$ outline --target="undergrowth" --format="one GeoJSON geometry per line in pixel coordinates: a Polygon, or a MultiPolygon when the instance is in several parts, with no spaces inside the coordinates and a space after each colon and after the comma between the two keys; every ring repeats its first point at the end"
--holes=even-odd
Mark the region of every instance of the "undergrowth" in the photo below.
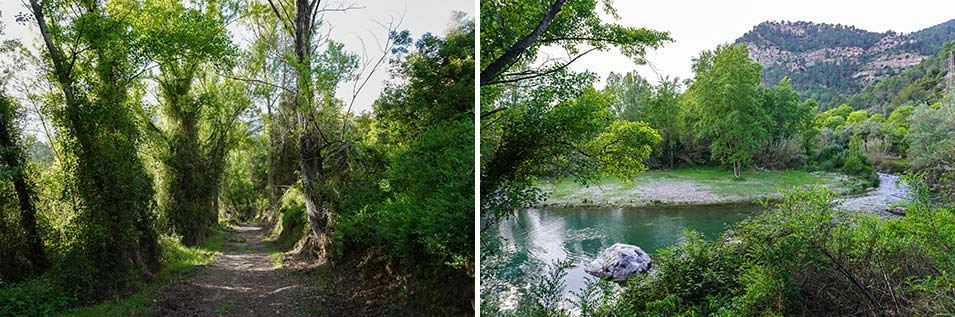
{"type": "Polygon", "coordinates": [[[59,315],[68,316],[125,316],[148,313],[145,305],[148,301],[152,291],[180,280],[195,267],[209,264],[219,255],[226,240],[223,231],[217,230],[199,247],[185,247],[178,236],[161,235],[159,239],[159,245],[162,251],[161,259],[162,269],[151,283],[138,285],[136,292],[92,306],[82,307],[73,307],[76,298],[62,289],[48,276],[4,287],[0,291],[0,316],[44,316],[59,315]]]}

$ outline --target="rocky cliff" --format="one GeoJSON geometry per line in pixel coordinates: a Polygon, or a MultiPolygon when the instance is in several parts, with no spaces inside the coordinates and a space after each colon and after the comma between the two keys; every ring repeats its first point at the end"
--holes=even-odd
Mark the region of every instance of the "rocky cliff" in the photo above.
{"type": "Polygon", "coordinates": [[[944,43],[955,40],[955,19],[917,32],[902,34],[890,31],[882,33],[866,31],[851,26],[802,22],[763,22],[735,41],[750,46],[750,56],[763,65],[763,82],[771,86],[787,75],[792,79],[794,88],[805,98],[812,98],[824,103],[841,94],[856,94],[864,88],[885,78],[896,75],[936,54],[944,43]]]}

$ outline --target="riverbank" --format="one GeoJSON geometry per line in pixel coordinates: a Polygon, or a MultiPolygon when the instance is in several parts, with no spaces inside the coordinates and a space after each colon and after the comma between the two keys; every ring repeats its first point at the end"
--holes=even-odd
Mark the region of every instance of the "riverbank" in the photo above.
{"type": "Polygon", "coordinates": [[[731,170],[719,168],[688,168],[668,170],[654,170],[643,173],[635,177],[632,184],[626,184],[616,177],[605,177],[593,184],[581,185],[569,178],[546,180],[539,184],[542,190],[550,195],[540,206],[563,207],[638,207],[684,205],[716,205],[750,203],[754,201],[781,197],[780,192],[794,188],[815,185],[822,186],[842,195],[856,194],[865,190],[865,181],[861,178],[847,176],[843,174],[823,172],[809,172],[797,170],[776,171],[764,170],[751,170],[744,172],[742,180],[734,180],[731,170]]]}

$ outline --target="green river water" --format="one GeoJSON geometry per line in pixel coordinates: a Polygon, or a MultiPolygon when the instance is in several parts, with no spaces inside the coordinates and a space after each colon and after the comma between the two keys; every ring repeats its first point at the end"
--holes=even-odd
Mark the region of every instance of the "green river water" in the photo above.
{"type": "Polygon", "coordinates": [[[578,265],[568,270],[565,280],[565,294],[585,287],[585,280],[594,278],[582,270],[579,264],[592,259],[601,251],[617,242],[639,246],[653,257],[656,251],[679,243],[686,228],[701,232],[708,240],[717,237],[734,224],[761,211],[764,207],[757,205],[733,205],[728,206],[710,206],[647,208],[546,208],[524,210],[497,225],[494,229],[496,236],[502,239],[502,253],[494,259],[498,264],[496,277],[513,289],[526,288],[528,283],[536,281],[547,270],[547,265],[559,260],[568,259],[578,265]]]}

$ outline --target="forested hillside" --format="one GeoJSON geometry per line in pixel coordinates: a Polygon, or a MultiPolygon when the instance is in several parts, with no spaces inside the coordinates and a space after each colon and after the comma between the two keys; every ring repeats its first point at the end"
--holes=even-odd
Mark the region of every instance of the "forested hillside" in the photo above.
{"type": "Polygon", "coordinates": [[[955,39],[955,19],[941,24],[908,34],[902,34],[891,31],[879,33],[862,30],[851,26],[787,21],[761,23],[735,41],[750,46],[750,56],[765,66],[762,75],[763,83],[769,85],[787,77],[792,79],[794,89],[805,98],[811,98],[825,106],[840,95],[857,93],[881,80],[898,74],[937,54],[944,44],[955,39]]]}
{"type": "Polygon", "coordinates": [[[946,82],[945,77],[949,75],[949,69],[952,57],[955,52],[955,42],[950,42],[942,46],[938,53],[925,59],[921,62],[897,75],[885,78],[867,87],[857,94],[842,96],[833,99],[833,105],[848,104],[857,109],[865,109],[887,115],[893,110],[902,105],[931,104],[941,101],[943,97],[946,82]]]}

